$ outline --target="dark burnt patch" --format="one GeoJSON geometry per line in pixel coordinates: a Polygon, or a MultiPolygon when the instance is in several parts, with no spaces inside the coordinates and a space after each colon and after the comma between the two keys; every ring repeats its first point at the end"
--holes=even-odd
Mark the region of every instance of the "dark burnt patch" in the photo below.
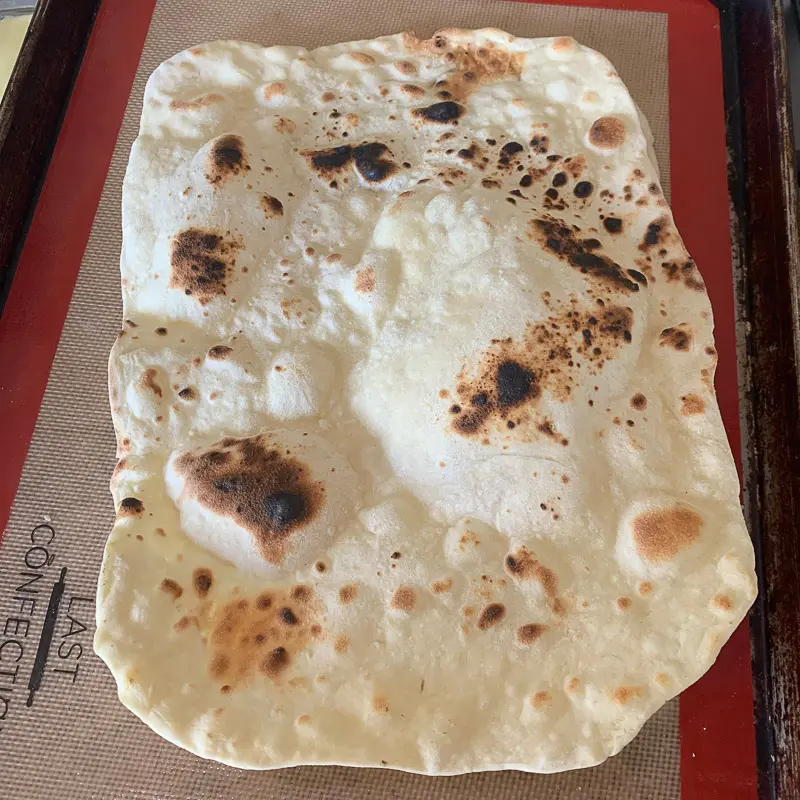
{"type": "Polygon", "coordinates": [[[539,563],[526,548],[522,547],[517,552],[508,554],[505,559],[505,567],[511,576],[521,579],[526,579],[534,577],[534,569],[539,563]]]}
{"type": "Polygon", "coordinates": [[[268,653],[267,657],[261,662],[260,671],[267,676],[274,679],[278,677],[289,667],[291,660],[288,650],[284,647],[277,647],[268,653]]]}
{"type": "Polygon", "coordinates": [[[352,158],[352,148],[349,144],[315,151],[304,151],[302,154],[308,159],[311,166],[317,173],[326,179],[330,179],[332,175],[346,169],[352,158]]]}
{"type": "Polygon", "coordinates": [[[193,586],[196,594],[202,598],[208,595],[213,585],[213,575],[210,569],[204,568],[199,568],[194,570],[193,575],[193,586]]]}
{"type": "Polygon", "coordinates": [[[628,272],[608,257],[598,252],[602,246],[599,240],[592,238],[579,238],[573,228],[554,218],[545,217],[531,221],[531,237],[538,241],[543,247],[576,269],[610,289],[620,290],[625,293],[638,292],[640,288],[639,284],[629,276],[628,272]]]}
{"type": "Polygon", "coordinates": [[[302,155],[306,157],[312,169],[328,182],[336,174],[348,168],[352,162],[361,178],[369,183],[380,183],[397,172],[399,166],[391,160],[391,152],[385,144],[378,142],[367,142],[357,145],[346,145],[315,151],[303,151],[302,155]]]}
{"type": "Polygon", "coordinates": [[[126,497],[121,501],[117,517],[141,517],[144,512],[144,506],[141,500],[133,497],[126,497]]]}
{"type": "Polygon", "coordinates": [[[549,137],[542,134],[535,134],[530,141],[530,147],[533,153],[544,155],[548,152],[550,144],[549,137]]]}
{"type": "Polygon", "coordinates": [[[265,514],[273,528],[278,532],[304,521],[308,515],[308,505],[304,496],[300,493],[284,492],[277,492],[266,497],[263,502],[265,514]]]}
{"type": "Polygon", "coordinates": [[[282,202],[276,198],[267,194],[261,195],[261,206],[266,218],[273,219],[283,216],[284,210],[282,202]]]}
{"type": "Polygon", "coordinates": [[[630,308],[604,302],[593,310],[579,310],[572,304],[552,308],[553,314],[536,323],[528,323],[522,337],[493,340],[474,366],[465,366],[456,377],[455,393],[448,391],[441,399],[447,401],[447,423],[456,434],[482,441],[493,432],[524,441],[546,438],[559,445],[567,445],[569,441],[556,430],[553,423],[540,415],[538,408],[540,396],[546,389],[556,401],[567,402],[584,375],[597,375],[622,346],[632,341],[633,314],[630,308]]]}
{"type": "Polygon", "coordinates": [[[568,440],[559,433],[556,429],[553,421],[546,418],[536,424],[536,430],[545,437],[554,442],[565,446],[568,444],[568,440]]]}
{"type": "Polygon", "coordinates": [[[669,221],[665,216],[649,222],[642,240],[639,246],[639,250],[643,252],[647,252],[655,248],[662,248],[669,242],[669,221]]]}
{"type": "Polygon", "coordinates": [[[442,180],[442,182],[445,186],[452,187],[458,182],[463,181],[467,173],[460,169],[456,168],[446,168],[436,173],[436,176],[442,180]]]}
{"type": "Polygon", "coordinates": [[[156,379],[158,375],[158,369],[151,367],[145,370],[140,377],[139,385],[143,388],[153,392],[159,398],[163,397],[163,389],[156,379]]]}
{"type": "Polygon", "coordinates": [[[215,186],[219,186],[226,182],[230,177],[243,174],[248,168],[244,148],[244,141],[239,135],[228,134],[219,137],[212,142],[209,153],[206,177],[209,183],[215,186]]]}
{"type": "Polygon", "coordinates": [[[486,169],[486,165],[489,163],[489,159],[484,153],[484,151],[474,140],[470,145],[457,151],[457,156],[464,161],[468,163],[473,167],[482,171],[486,169]]]}
{"type": "Polygon", "coordinates": [[[204,305],[216,297],[224,295],[242,245],[239,241],[230,236],[213,231],[196,228],[189,228],[178,233],[172,239],[170,256],[171,270],[169,287],[182,291],[204,305]]]}
{"type": "Polygon", "coordinates": [[[606,217],[603,221],[603,225],[607,232],[613,235],[621,233],[623,229],[623,222],[621,219],[613,217],[606,217]]]}
{"type": "Polygon", "coordinates": [[[287,625],[292,626],[299,624],[299,620],[295,613],[288,607],[282,607],[279,612],[279,617],[282,622],[287,625]]]}
{"type": "Polygon", "coordinates": [[[552,181],[552,186],[558,188],[562,187],[566,184],[568,180],[568,176],[566,172],[560,171],[553,176],[552,181]]]}
{"type": "Polygon", "coordinates": [[[483,431],[488,419],[501,420],[517,425],[509,417],[513,410],[538,398],[540,391],[536,374],[522,362],[510,357],[502,357],[510,350],[511,341],[495,342],[491,352],[484,359],[484,367],[477,381],[471,382],[464,381],[462,375],[456,391],[462,399],[461,404],[452,404],[449,412],[455,417],[452,423],[453,430],[464,436],[471,436],[483,431]]]}
{"type": "MultiPolygon", "coordinates": [[[[512,360],[505,360],[497,368],[495,383],[497,402],[501,408],[512,408],[518,406],[530,397],[538,397],[540,391],[534,373],[512,360]]],[[[483,402],[480,407],[486,406],[488,402],[483,402]]],[[[486,396],[484,392],[476,396],[486,396]]]]}
{"type": "Polygon", "coordinates": [[[693,338],[690,330],[687,325],[683,324],[677,326],[666,328],[660,333],[659,340],[660,346],[668,346],[680,352],[688,352],[691,348],[693,338]]]}
{"type": "Polygon", "coordinates": [[[638,283],[643,286],[647,286],[648,282],[646,276],[642,273],[637,270],[633,269],[628,269],[626,273],[638,283]]]}
{"type": "Polygon", "coordinates": [[[171,595],[174,600],[179,599],[183,593],[183,589],[179,583],[173,579],[169,578],[166,578],[161,581],[160,587],[161,591],[171,595]]]}
{"type": "Polygon", "coordinates": [[[386,145],[378,142],[359,145],[353,149],[353,154],[356,170],[366,182],[379,183],[385,180],[397,171],[397,165],[387,157],[391,154],[386,145]]]}
{"type": "Polygon", "coordinates": [[[589,197],[594,192],[594,187],[592,183],[588,181],[580,181],[573,187],[573,192],[575,196],[581,199],[589,197]]]}
{"type": "Polygon", "coordinates": [[[197,396],[196,390],[192,387],[185,387],[178,392],[178,395],[181,400],[188,402],[195,400],[197,396]]]}
{"type": "Polygon", "coordinates": [[[694,261],[690,258],[669,261],[661,262],[662,272],[666,278],[667,282],[680,282],[689,289],[700,292],[705,291],[705,284],[698,270],[694,261]]]}
{"type": "Polygon", "coordinates": [[[644,411],[647,407],[647,400],[644,394],[639,392],[634,394],[631,398],[630,403],[631,407],[639,411],[644,411]]]}
{"type": "Polygon", "coordinates": [[[511,166],[512,162],[515,161],[517,156],[524,151],[523,145],[515,141],[511,141],[502,146],[499,153],[498,160],[498,167],[502,168],[511,166]]]}
{"type": "Polygon", "coordinates": [[[522,626],[517,629],[517,639],[521,645],[531,645],[541,637],[548,629],[547,625],[535,623],[529,623],[522,626]]]}
{"type": "Polygon", "coordinates": [[[209,671],[212,678],[223,682],[232,689],[247,683],[259,673],[277,682],[289,668],[296,655],[323,632],[319,620],[319,603],[313,596],[313,591],[305,601],[302,613],[298,613],[289,593],[281,588],[250,598],[233,599],[224,605],[213,619],[208,643],[209,651],[209,671]]]}
{"type": "Polygon", "coordinates": [[[504,605],[500,603],[490,603],[482,610],[477,623],[477,627],[481,630],[486,630],[500,623],[506,617],[506,609],[504,605]]]}
{"type": "Polygon", "coordinates": [[[231,347],[224,345],[217,345],[210,348],[207,354],[208,358],[215,360],[225,360],[234,351],[231,347]]]}
{"type": "Polygon", "coordinates": [[[468,409],[455,420],[453,427],[455,431],[466,436],[470,436],[477,433],[483,429],[484,424],[489,416],[491,411],[491,407],[476,409],[468,409]]]}
{"type": "Polygon", "coordinates": [[[187,493],[212,512],[229,518],[253,535],[257,548],[264,559],[271,563],[280,564],[292,536],[316,518],[324,503],[324,488],[321,482],[313,479],[309,468],[268,437],[260,435],[242,439],[226,438],[205,450],[183,454],[174,461],[176,469],[185,479],[187,493]]]}
{"type": "Polygon", "coordinates": [[[554,187],[550,187],[544,192],[543,203],[544,208],[550,211],[561,211],[567,209],[568,206],[564,199],[560,197],[558,192],[554,187]]]}
{"type": "Polygon", "coordinates": [[[412,115],[427,122],[438,124],[456,124],[466,110],[464,106],[451,100],[450,100],[411,110],[412,115]]]}
{"type": "Polygon", "coordinates": [[[545,595],[552,605],[557,601],[558,579],[556,573],[541,563],[532,552],[522,545],[514,552],[507,555],[505,561],[505,566],[508,573],[514,580],[522,582],[529,581],[535,581],[539,583],[545,595]]]}

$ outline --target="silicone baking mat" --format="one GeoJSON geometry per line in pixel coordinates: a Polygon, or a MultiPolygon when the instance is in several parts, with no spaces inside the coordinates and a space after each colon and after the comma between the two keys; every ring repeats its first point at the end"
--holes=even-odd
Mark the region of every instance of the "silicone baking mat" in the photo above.
{"type": "Polygon", "coordinates": [[[672,194],[678,225],[703,271],[715,307],[720,365],[716,383],[729,436],[739,452],[719,46],[715,9],[700,2],[650,2],[629,9],[474,0],[400,0],[367,4],[350,0],[249,0],[223,5],[211,0],[158,0],[104,0],[0,327],[0,523],[11,508],[0,552],[0,787],[3,798],[259,798],[556,798],[753,798],[754,768],[746,629],[739,631],[707,678],[661,710],[627,749],[598,768],[553,776],[505,772],[436,779],[389,771],[334,768],[298,768],[265,773],[247,773],[200,760],[164,742],[118,704],[112,677],[91,650],[96,576],[114,511],[107,485],[114,462],[114,441],[106,392],[106,360],[121,319],[119,291],[120,193],[128,153],[137,131],[145,80],[158,63],[184,47],[219,38],[312,46],[412,29],[427,35],[442,27],[499,27],[519,36],[570,35],[610,57],[652,126],[665,191],[672,194]]]}

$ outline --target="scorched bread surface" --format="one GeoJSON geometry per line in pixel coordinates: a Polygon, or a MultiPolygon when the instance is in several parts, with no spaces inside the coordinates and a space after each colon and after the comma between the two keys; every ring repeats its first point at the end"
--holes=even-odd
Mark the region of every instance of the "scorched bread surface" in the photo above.
{"type": "Polygon", "coordinates": [[[569,38],[525,40],[494,30],[448,31],[423,42],[408,34],[314,50],[221,42],[192,47],[159,67],[148,82],[139,137],[133,148],[123,190],[123,328],[110,356],[110,393],[120,459],[111,484],[119,514],[107,546],[99,588],[96,648],[116,677],[122,702],[164,737],[202,756],[249,768],[326,763],[392,767],[435,774],[506,768],[546,772],[596,764],[625,745],[660,706],[705,672],[754,599],[753,554],[739,507],[737,477],[715,400],[713,322],[703,280],[674,227],[650,153],[647,127],[610,62],[569,38]]]}

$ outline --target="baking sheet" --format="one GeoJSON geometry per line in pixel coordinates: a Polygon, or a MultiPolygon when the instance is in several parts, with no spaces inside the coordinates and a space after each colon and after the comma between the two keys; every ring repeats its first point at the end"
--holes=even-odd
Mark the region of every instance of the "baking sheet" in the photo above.
{"type": "Polygon", "coordinates": [[[138,123],[145,80],[156,64],[182,48],[213,38],[240,38],[267,44],[318,45],[411,29],[426,35],[441,27],[500,27],[520,36],[570,35],[610,57],[652,126],[666,192],[669,188],[667,52],[667,15],[491,1],[471,2],[410,0],[367,6],[348,0],[334,4],[308,0],[286,5],[277,0],[252,0],[224,6],[210,0],[163,0],[157,6],[72,301],[0,555],[0,785],[6,798],[208,798],[326,798],[443,797],[654,798],[679,798],[679,750],[677,700],[665,707],[625,751],[598,768],[551,777],[508,772],[434,779],[388,771],[327,768],[299,768],[269,773],[245,773],[200,760],[162,741],[117,702],[112,677],[91,651],[94,617],[94,589],[105,539],[113,520],[113,505],[106,486],[114,463],[114,443],[106,392],[106,360],[120,323],[118,259],[121,242],[119,208],[122,177],[138,123]]]}

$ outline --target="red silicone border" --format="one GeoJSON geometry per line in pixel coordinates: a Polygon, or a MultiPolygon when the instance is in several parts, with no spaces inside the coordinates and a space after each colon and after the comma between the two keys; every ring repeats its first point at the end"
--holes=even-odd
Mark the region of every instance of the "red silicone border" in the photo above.
{"type": "MultiPolygon", "coordinates": [[[[720,356],[716,379],[720,409],[740,475],[741,463],[733,275],[731,255],[722,64],[718,10],[709,3],[669,18],[670,109],[673,168],[671,174],[676,221],[689,249],[702,269],[714,308],[716,345],[720,356]]],[[[749,628],[746,620],[724,648],[708,676],[683,693],[680,705],[682,796],[699,800],[732,800],[756,798],[757,782],[749,628]]]]}
{"type": "Polygon", "coordinates": [[[153,11],[156,0],[103,0],[85,53],[0,322],[0,528],[4,533],[73,291],[153,11]]]}
{"type": "MultiPolygon", "coordinates": [[[[0,326],[0,532],[5,529],[84,251],[156,0],[103,0],[37,206],[0,326]]],[[[723,418],[738,465],[740,450],[735,339],[719,21],[717,9],[704,0],[558,0],[563,5],[668,13],[672,206],[679,230],[703,273],[715,310],[717,347],[720,355],[716,384],[723,418]]],[[[681,761],[681,795],[684,800],[751,800],[757,795],[750,660],[747,623],[742,624],[708,675],[682,695],[680,705],[681,761]]]]}

